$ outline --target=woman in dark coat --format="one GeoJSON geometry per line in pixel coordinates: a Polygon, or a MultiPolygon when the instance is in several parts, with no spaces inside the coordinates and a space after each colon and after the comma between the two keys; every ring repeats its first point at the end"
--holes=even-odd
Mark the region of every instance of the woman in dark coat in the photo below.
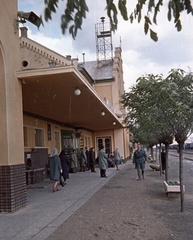
{"type": "Polygon", "coordinates": [[[59,156],[60,158],[62,169],[62,174],[64,181],[64,185],[66,181],[68,178],[69,180],[69,163],[70,163],[69,159],[64,150],[62,150],[59,156]]]}
{"type": "Polygon", "coordinates": [[[56,148],[54,148],[51,153],[51,155],[48,160],[48,165],[50,169],[50,180],[53,180],[54,182],[53,188],[53,192],[57,191],[59,190],[59,186],[58,186],[60,178],[60,173],[61,175],[62,169],[60,159],[58,156],[58,152],[56,148]]]}

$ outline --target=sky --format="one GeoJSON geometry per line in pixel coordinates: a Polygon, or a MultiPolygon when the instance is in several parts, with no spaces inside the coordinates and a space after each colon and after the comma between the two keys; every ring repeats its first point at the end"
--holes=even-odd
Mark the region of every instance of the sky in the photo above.
{"type": "MultiPolygon", "coordinates": [[[[144,34],[144,27],[142,22],[139,24],[136,22],[132,24],[128,21],[123,21],[119,13],[119,19],[118,28],[116,32],[112,34],[113,44],[113,48],[121,46],[122,51],[125,91],[127,92],[131,87],[135,85],[137,79],[142,76],[148,74],[162,74],[165,78],[172,68],[181,68],[187,72],[193,69],[193,33],[192,29],[193,23],[193,17],[184,13],[182,16],[182,31],[178,33],[172,22],[168,22],[167,15],[166,6],[163,6],[158,18],[158,22],[157,26],[152,26],[153,30],[158,33],[159,42],[154,42],[149,36],[144,34]]],[[[96,60],[95,24],[100,23],[100,18],[105,16],[105,21],[109,22],[105,9],[106,0],[95,1],[91,0],[86,0],[89,10],[83,22],[82,30],[78,32],[77,36],[74,41],[68,33],[63,36],[60,26],[60,18],[66,4],[66,0],[59,2],[59,8],[56,14],[53,15],[52,20],[48,22],[44,22],[44,26],[40,26],[39,30],[32,24],[26,21],[25,25],[28,29],[28,37],[37,42],[65,56],[70,55],[74,58],[78,57],[80,63],[83,59],[82,53],[85,53],[85,61],[89,61],[96,60]]],[[[44,15],[44,0],[18,0],[18,11],[22,11],[27,12],[32,11],[39,15],[44,15]]],[[[135,0],[131,0],[127,2],[128,13],[131,13],[134,7],[135,0]]]]}

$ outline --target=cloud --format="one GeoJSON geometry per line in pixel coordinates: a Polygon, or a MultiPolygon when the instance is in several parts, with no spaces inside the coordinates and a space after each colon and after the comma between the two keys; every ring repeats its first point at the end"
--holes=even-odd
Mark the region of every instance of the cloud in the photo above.
{"type": "MultiPolygon", "coordinates": [[[[186,14],[181,14],[183,27],[181,32],[177,32],[173,22],[168,22],[167,17],[167,8],[164,6],[158,17],[158,26],[152,24],[152,28],[158,32],[159,41],[155,42],[150,39],[149,35],[144,34],[143,20],[139,25],[136,21],[132,24],[127,21],[122,20],[119,13],[119,23],[117,31],[112,34],[113,43],[113,47],[117,47],[121,45],[122,49],[123,65],[125,87],[126,91],[136,82],[136,79],[145,74],[163,74],[165,77],[171,69],[180,67],[186,71],[193,68],[193,50],[192,46],[193,38],[193,32],[190,27],[193,26],[193,17],[186,14]]],[[[88,6],[90,10],[83,23],[82,31],[79,31],[75,41],[69,34],[62,35],[60,27],[60,18],[65,6],[65,1],[60,1],[57,13],[53,15],[52,20],[46,23],[44,27],[41,27],[39,31],[31,24],[26,24],[29,28],[29,37],[47,47],[63,55],[70,55],[73,57],[78,57],[81,62],[82,60],[82,53],[85,53],[85,60],[96,60],[96,49],[95,24],[100,22],[100,17],[105,16],[107,22],[105,7],[106,1],[95,1],[93,5],[93,0],[87,0],[88,6]]],[[[22,0],[18,0],[20,11],[33,11],[37,13],[43,15],[44,5],[43,1],[36,0],[30,1],[22,0]]],[[[133,10],[135,1],[129,1],[127,3],[129,11],[133,10]]]]}

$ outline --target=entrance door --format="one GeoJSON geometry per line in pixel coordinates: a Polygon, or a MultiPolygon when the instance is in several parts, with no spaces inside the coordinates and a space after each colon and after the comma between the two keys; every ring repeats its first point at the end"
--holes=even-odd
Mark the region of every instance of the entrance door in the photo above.
{"type": "Polygon", "coordinates": [[[110,154],[112,150],[111,143],[111,137],[100,137],[102,138],[97,138],[97,145],[98,151],[100,150],[102,145],[104,145],[105,149],[105,152],[108,154],[110,154]]]}

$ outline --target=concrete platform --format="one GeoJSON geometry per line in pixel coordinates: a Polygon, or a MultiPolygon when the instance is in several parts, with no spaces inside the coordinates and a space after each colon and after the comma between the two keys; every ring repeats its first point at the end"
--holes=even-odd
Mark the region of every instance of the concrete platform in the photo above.
{"type": "MultiPolygon", "coordinates": [[[[27,186],[28,206],[14,213],[0,214],[0,240],[44,240],[52,233],[68,218],[79,208],[93,195],[113,177],[118,171],[114,168],[109,168],[107,171],[108,178],[99,178],[99,169],[96,169],[96,174],[89,171],[84,172],[72,173],[70,174],[70,178],[64,188],[60,187],[60,191],[52,193],[52,183],[48,178],[44,182],[37,184],[27,186]]],[[[127,164],[120,164],[120,169],[124,168],[127,164]]]]}

